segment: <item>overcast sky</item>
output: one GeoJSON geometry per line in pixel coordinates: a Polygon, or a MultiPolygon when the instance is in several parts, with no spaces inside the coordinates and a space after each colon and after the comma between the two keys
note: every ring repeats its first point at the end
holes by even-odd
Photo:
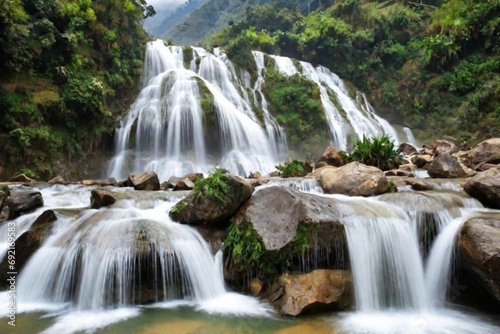
{"type": "Polygon", "coordinates": [[[154,5],[152,6],[156,8],[154,9],[164,8],[168,6],[171,6],[176,7],[185,2],[187,1],[185,0],[146,0],[146,2],[150,5],[154,5]]]}

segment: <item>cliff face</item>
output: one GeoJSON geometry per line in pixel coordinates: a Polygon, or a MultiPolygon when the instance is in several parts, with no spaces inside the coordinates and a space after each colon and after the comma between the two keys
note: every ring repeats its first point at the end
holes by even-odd
{"type": "Polygon", "coordinates": [[[142,27],[142,19],[155,12],[144,2],[140,4],[133,1],[116,2],[111,0],[66,2],[58,0],[43,1],[9,1],[0,11],[2,49],[0,53],[2,77],[0,81],[0,143],[4,148],[0,154],[0,162],[5,169],[0,178],[9,178],[13,173],[20,172],[36,178],[47,178],[60,171],[60,167],[80,160],[85,161],[90,153],[110,147],[112,135],[117,117],[133,99],[141,72],[145,41],[147,37],[142,27]]]}

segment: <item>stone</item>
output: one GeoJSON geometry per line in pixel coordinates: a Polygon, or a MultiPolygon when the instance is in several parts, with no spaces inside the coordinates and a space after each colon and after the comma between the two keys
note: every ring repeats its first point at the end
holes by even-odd
{"type": "Polygon", "coordinates": [[[497,304],[500,305],[500,220],[496,219],[487,219],[475,218],[467,221],[463,226],[459,235],[458,245],[460,254],[459,261],[460,266],[466,271],[470,273],[477,284],[483,289],[485,289],[490,298],[494,298],[497,304]]]}
{"type": "Polygon", "coordinates": [[[102,186],[102,187],[106,186],[110,186],[115,185],[108,180],[96,180],[86,179],[88,180],[83,180],[82,179],[81,184],[88,186],[102,186]]]}
{"type": "Polygon", "coordinates": [[[49,184],[67,184],[67,182],[61,175],[57,175],[57,176],[53,178],[48,181],[49,184]]]}
{"type": "Polygon", "coordinates": [[[216,227],[224,227],[229,225],[229,219],[238,209],[252,194],[254,190],[253,186],[245,179],[241,177],[225,174],[224,180],[230,189],[230,195],[225,201],[221,202],[216,198],[212,196],[198,196],[192,193],[177,203],[172,209],[169,214],[172,219],[183,224],[198,225],[204,225],[216,227]]]}
{"type": "Polygon", "coordinates": [[[477,199],[484,205],[491,208],[500,209],[500,166],[479,173],[470,179],[464,186],[464,190],[471,196],[477,199]]]}
{"type": "Polygon", "coordinates": [[[115,203],[116,202],[116,198],[112,195],[112,192],[102,189],[93,189],[91,192],[91,208],[96,209],[109,206],[115,203]]]}
{"type": "Polygon", "coordinates": [[[8,182],[13,182],[28,183],[32,183],[37,181],[33,179],[28,177],[24,174],[17,174],[8,180],[8,182]]]}
{"type": "Polygon", "coordinates": [[[470,150],[465,158],[466,165],[472,169],[476,169],[480,168],[482,164],[488,163],[497,165],[500,164],[500,138],[491,138],[480,143],[470,150]]]}
{"type": "Polygon", "coordinates": [[[353,304],[353,291],[351,275],[347,271],[339,270],[330,270],[320,269],[304,274],[285,274],[280,277],[280,281],[283,288],[281,297],[274,302],[281,314],[296,316],[311,312],[316,312],[336,310],[348,310],[352,308],[353,304]]]}
{"type": "Polygon", "coordinates": [[[447,140],[436,140],[424,148],[426,148],[431,149],[434,156],[438,156],[438,155],[446,153],[451,155],[452,154],[457,152],[461,149],[454,142],[447,140]]]}
{"type": "Polygon", "coordinates": [[[353,196],[371,196],[381,194],[387,192],[389,189],[389,183],[386,177],[382,171],[375,167],[362,164],[358,162],[353,162],[335,169],[330,169],[322,171],[318,180],[320,185],[326,193],[333,194],[341,194],[353,196]]]}
{"type": "MultiPolygon", "coordinates": [[[[49,236],[49,232],[57,218],[53,210],[47,210],[42,213],[35,221],[32,225],[29,231],[22,233],[16,241],[15,255],[16,265],[16,271],[20,272],[30,258],[40,247],[44,241],[49,236]],[[22,247],[18,246],[22,245],[22,247]]],[[[7,258],[6,256],[0,264],[0,277],[1,287],[6,287],[6,277],[2,277],[9,272],[7,258]]]]}
{"type": "Polygon", "coordinates": [[[407,143],[401,143],[396,151],[403,154],[404,155],[408,155],[415,154],[418,152],[416,148],[411,144],[407,143]]]}
{"type": "Polygon", "coordinates": [[[38,208],[43,206],[44,203],[42,195],[39,191],[33,190],[24,190],[10,188],[10,195],[7,200],[7,205],[9,208],[9,220],[17,217],[24,213],[33,211],[38,208]]]}
{"type": "Polygon", "coordinates": [[[433,190],[434,188],[433,186],[421,180],[417,179],[413,179],[409,180],[405,180],[405,182],[408,186],[409,184],[413,190],[422,191],[433,190]]]}
{"type": "Polygon", "coordinates": [[[346,156],[332,147],[327,147],[320,158],[316,163],[314,168],[319,168],[324,166],[326,163],[326,165],[337,166],[337,167],[345,165],[347,162],[346,156]]]}
{"type": "Polygon", "coordinates": [[[457,159],[452,156],[448,153],[442,153],[432,159],[432,162],[425,166],[430,177],[435,178],[454,178],[467,176],[467,174],[457,160],[457,159]]]}
{"type": "Polygon", "coordinates": [[[194,187],[194,182],[187,178],[184,178],[178,181],[177,182],[173,188],[174,191],[181,190],[192,190],[194,187]]]}
{"type": "Polygon", "coordinates": [[[136,190],[160,190],[160,184],[158,176],[155,172],[151,171],[137,174],[130,174],[127,181],[128,185],[133,187],[136,190]]]}
{"type": "Polygon", "coordinates": [[[427,154],[417,154],[419,155],[415,155],[411,156],[411,163],[415,165],[418,168],[423,168],[427,163],[431,161],[432,157],[431,155],[427,154]]]}
{"type": "Polygon", "coordinates": [[[249,284],[250,290],[252,294],[252,295],[257,296],[260,294],[263,288],[264,284],[260,279],[256,278],[255,278],[251,280],[249,284]]]}

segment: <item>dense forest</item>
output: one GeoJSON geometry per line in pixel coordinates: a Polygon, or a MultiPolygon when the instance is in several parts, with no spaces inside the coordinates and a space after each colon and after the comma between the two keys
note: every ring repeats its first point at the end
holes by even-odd
{"type": "Polygon", "coordinates": [[[112,135],[121,102],[125,103],[130,90],[135,90],[143,67],[142,59],[147,36],[142,27],[142,20],[149,15],[154,15],[154,9],[143,1],[90,0],[65,1],[61,0],[14,0],[0,2],[0,72],[0,147],[0,162],[17,172],[23,172],[32,177],[51,177],[53,169],[74,159],[84,158],[101,142],[101,138],[112,135]]]}
{"type": "Polygon", "coordinates": [[[451,136],[464,145],[471,145],[482,139],[500,135],[500,0],[401,1],[360,1],[356,0],[316,1],[314,10],[308,9],[306,15],[303,8],[294,7],[295,1],[282,0],[263,5],[246,8],[245,19],[231,24],[223,30],[204,41],[206,47],[222,47],[232,60],[247,68],[253,66],[250,49],[297,58],[326,66],[367,93],[377,109],[386,117],[392,118],[415,129],[419,138],[424,140],[442,136],[451,136]]]}
{"type": "MultiPolygon", "coordinates": [[[[176,28],[198,40],[207,48],[221,47],[235,63],[251,71],[256,68],[250,50],[260,50],[324,65],[366,93],[380,114],[414,129],[418,138],[424,140],[451,135],[462,145],[471,145],[487,137],[500,136],[500,0],[443,0],[415,1],[317,0],[309,1],[287,0],[208,0],[176,28]],[[204,37],[208,31],[219,31],[209,37],[204,37]]],[[[142,69],[145,42],[149,39],[142,26],[145,17],[155,15],[155,10],[143,0],[80,0],[71,2],[60,0],[9,0],[0,3],[0,146],[0,166],[10,167],[9,173],[23,172],[32,177],[48,178],[69,162],[86,159],[90,152],[110,147],[113,131],[122,112],[127,109],[135,96],[142,69]]],[[[268,71],[266,89],[270,104],[283,124],[292,123],[297,113],[312,106],[302,95],[311,95],[311,84],[306,78],[284,80],[278,72],[268,71]],[[293,94],[295,101],[304,101],[299,107],[283,104],[287,94],[293,94]]],[[[300,142],[308,132],[289,134],[300,142]]]]}

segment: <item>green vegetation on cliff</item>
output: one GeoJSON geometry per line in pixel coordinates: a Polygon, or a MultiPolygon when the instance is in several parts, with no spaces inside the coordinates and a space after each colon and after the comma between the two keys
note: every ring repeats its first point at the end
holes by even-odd
{"type": "Polygon", "coordinates": [[[114,127],[113,112],[117,112],[118,106],[115,102],[125,98],[134,88],[142,70],[143,47],[147,37],[143,31],[141,21],[146,16],[154,14],[154,9],[143,1],[89,0],[68,1],[60,0],[15,0],[2,2],[0,6],[0,70],[2,74],[0,81],[0,145],[4,148],[0,154],[0,161],[19,170],[24,169],[31,170],[33,175],[39,177],[50,177],[59,160],[86,154],[99,144],[102,137],[110,135],[114,127]]]}
{"type": "Polygon", "coordinates": [[[205,42],[208,47],[219,46],[225,48],[230,58],[245,59],[244,53],[250,48],[305,60],[326,66],[367,93],[377,109],[387,117],[403,123],[415,129],[418,137],[424,140],[432,137],[450,135],[465,143],[471,144],[487,137],[500,136],[500,19],[500,1],[483,0],[479,1],[462,0],[413,2],[407,1],[374,1],[341,0],[316,2],[308,16],[303,7],[295,7],[289,1],[275,1],[261,6],[247,7],[245,20],[232,24],[205,42]]]}

